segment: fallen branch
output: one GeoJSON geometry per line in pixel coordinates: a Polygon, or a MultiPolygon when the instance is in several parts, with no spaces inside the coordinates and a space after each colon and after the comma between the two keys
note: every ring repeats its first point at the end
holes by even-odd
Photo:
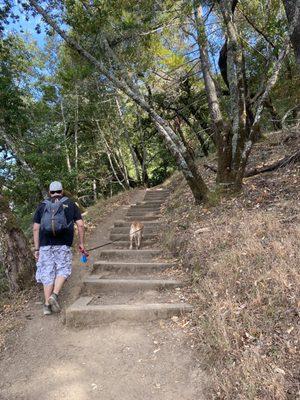
{"type": "MultiPolygon", "coordinates": [[[[300,160],[300,150],[298,150],[298,151],[291,155],[285,157],[269,165],[268,165],[261,167],[255,168],[246,172],[244,176],[249,177],[257,175],[262,173],[269,172],[273,171],[286,166],[287,165],[293,162],[299,162],[300,160]]],[[[203,166],[208,169],[214,172],[217,172],[217,167],[213,165],[205,163],[203,166]]]]}
{"type": "Polygon", "coordinates": [[[282,142],[283,143],[285,143],[292,139],[296,139],[297,138],[297,134],[294,132],[292,133],[287,136],[286,136],[282,142]]]}
{"type": "Polygon", "coordinates": [[[255,168],[251,170],[246,172],[245,177],[249,177],[262,173],[273,171],[286,166],[287,165],[293,162],[299,162],[300,160],[300,150],[299,150],[292,155],[287,156],[269,165],[258,168],[255,168]]]}

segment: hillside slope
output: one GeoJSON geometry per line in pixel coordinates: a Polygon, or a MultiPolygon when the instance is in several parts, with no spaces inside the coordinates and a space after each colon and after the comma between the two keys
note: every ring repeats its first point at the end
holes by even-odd
{"type": "MultiPolygon", "coordinates": [[[[182,268],[190,270],[191,284],[185,295],[186,300],[194,306],[193,317],[180,322],[188,334],[193,335],[199,358],[211,377],[211,389],[208,398],[219,399],[300,399],[299,368],[300,363],[299,340],[299,300],[300,296],[299,249],[299,199],[300,177],[299,164],[290,164],[283,168],[246,179],[243,192],[236,196],[221,200],[216,207],[195,206],[190,192],[179,174],[175,174],[168,184],[174,191],[163,213],[167,228],[162,236],[166,248],[181,260],[182,268]]],[[[277,132],[269,134],[266,139],[255,146],[249,168],[257,167],[271,163],[295,152],[300,146],[298,129],[287,132],[277,132]]],[[[202,168],[206,178],[213,182],[215,174],[202,168]]]]}

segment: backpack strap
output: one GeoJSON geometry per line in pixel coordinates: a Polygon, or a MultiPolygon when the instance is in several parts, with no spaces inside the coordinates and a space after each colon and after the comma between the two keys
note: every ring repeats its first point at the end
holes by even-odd
{"type": "Polygon", "coordinates": [[[64,196],[65,197],[62,197],[59,201],[62,203],[66,201],[67,199],[68,201],[68,197],[64,196]]]}
{"type": "MultiPolygon", "coordinates": [[[[69,198],[67,196],[63,196],[65,197],[62,197],[59,201],[61,204],[68,200],[69,198]]],[[[73,220],[71,220],[67,225],[67,227],[69,227],[73,224],[73,220]]]]}
{"type": "Polygon", "coordinates": [[[46,199],[41,203],[44,204],[45,204],[44,210],[43,211],[43,215],[48,209],[49,213],[51,209],[51,204],[52,204],[50,200],[46,199]]]}
{"type": "MultiPolygon", "coordinates": [[[[63,197],[60,199],[59,198],[59,203],[62,203],[66,201],[67,199],[68,201],[68,197],[65,196],[63,197]]],[[[52,203],[50,200],[46,199],[42,202],[42,204],[51,205],[52,203]]]]}

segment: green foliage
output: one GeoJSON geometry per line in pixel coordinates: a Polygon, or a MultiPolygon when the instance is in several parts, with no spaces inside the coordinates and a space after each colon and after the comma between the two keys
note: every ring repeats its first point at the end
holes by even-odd
{"type": "MultiPolygon", "coordinates": [[[[175,170],[175,161],[166,149],[149,117],[117,90],[92,66],[55,36],[49,37],[42,50],[28,36],[8,35],[0,41],[0,123],[10,135],[15,147],[11,149],[0,135],[2,179],[23,227],[30,225],[32,212],[42,197],[38,183],[47,188],[50,180],[57,179],[85,206],[93,203],[95,197],[107,197],[129,185],[135,186],[141,183],[151,186],[160,183],[175,170]],[[20,159],[26,162],[33,172],[31,177],[20,159]],[[117,98],[121,106],[121,115],[116,103],[117,98]],[[143,181],[138,181],[138,173],[143,181]]],[[[69,0],[60,8],[65,22],[70,27],[69,34],[78,41],[118,77],[129,75],[145,98],[183,139],[193,154],[200,156],[216,148],[212,140],[211,122],[204,84],[199,68],[199,56],[194,37],[187,35],[188,30],[194,33],[189,23],[192,12],[191,3],[179,0],[158,2],[153,0],[138,2],[131,0],[80,2],[69,0]],[[113,55],[108,51],[105,40],[109,43],[113,55]]],[[[251,2],[240,0],[237,10],[237,22],[241,41],[245,50],[246,73],[251,94],[256,94],[265,78],[266,63],[273,62],[282,45],[287,26],[281,0],[251,2]]],[[[299,101],[299,77],[292,54],[290,54],[276,86],[270,96],[279,118],[299,101]]],[[[210,40],[211,61],[216,64],[221,46],[224,40],[224,29],[216,7],[206,21],[210,40]]],[[[224,83],[218,71],[213,75],[219,90],[226,90],[224,83]]],[[[266,130],[272,127],[271,115],[265,111],[263,123],[266,130]]],[[[229,97],[224,95],[220,103],[224,111],[229,111],[229,97]]],[[[3,15],[3,21],[9,13],[8,8],[3,15]]],[[[211,2],[204,2],[209,7],[211,2]]]]}

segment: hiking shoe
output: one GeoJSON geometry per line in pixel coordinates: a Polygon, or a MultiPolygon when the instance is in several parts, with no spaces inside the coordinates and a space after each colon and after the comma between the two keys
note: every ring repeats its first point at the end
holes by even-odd
{"type": "Polygon", "coordinates": [[[51,305],[48,305],[44,304],[43,309],[43,314],[46,315],[50,315],[52,314],[51,305]]]}
{"type": "Polygon", "coordinates": [[[53,312],[57,312],[56,313],[61,311],[60,304],[59,306],[58,299],[58,295],[56,293],[52,293],[52,294],[49,298],[49,303],[51,306],[53,312]]]}

